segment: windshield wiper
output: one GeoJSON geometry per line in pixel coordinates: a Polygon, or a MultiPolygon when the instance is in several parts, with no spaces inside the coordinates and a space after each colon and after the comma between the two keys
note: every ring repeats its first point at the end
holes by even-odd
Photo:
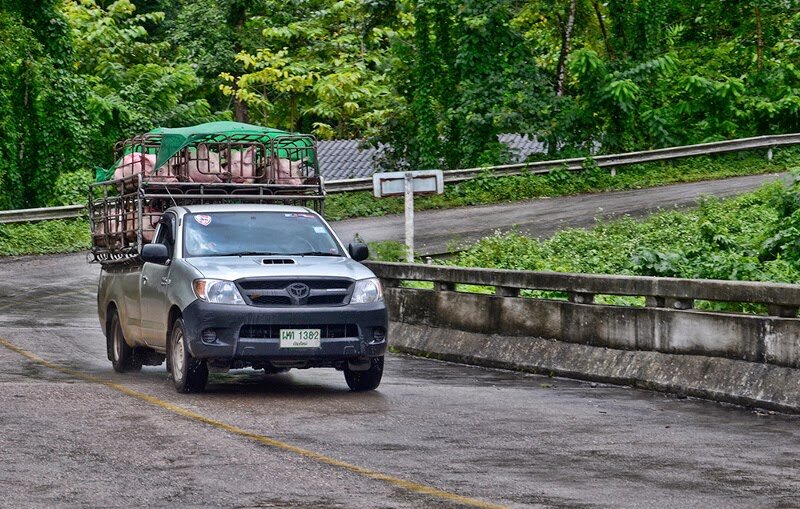
{"type": "Polygon", "coordinates": [[[334,253],[319,251],[308,251],[310,252],[292,253],[287,256],[325,256],[340,257],[343,255],[334,253]]]}

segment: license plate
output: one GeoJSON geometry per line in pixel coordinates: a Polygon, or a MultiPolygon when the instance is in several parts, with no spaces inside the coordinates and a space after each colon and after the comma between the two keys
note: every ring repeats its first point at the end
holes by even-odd
{"type": "Polygon", "coordinates": [[[320,347],[320,329],[280,329],[280,348],[316,348],[320,347]]]}

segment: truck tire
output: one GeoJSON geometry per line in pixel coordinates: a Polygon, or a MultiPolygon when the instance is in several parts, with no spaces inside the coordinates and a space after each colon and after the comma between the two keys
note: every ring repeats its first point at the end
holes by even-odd
{"type": "Polygon", "coordinates": [[[384,356],[370,358],[370,367],[364,371],[353,371],[345,364],[344,371],[345,379],[350,389],[355,392],[369,391],[376,389],[379,385],[382,377],[384,362],[384,356]]]}
{"type": "Polygon", "coordinates": [[[114,370],[119,373],[140,371],[142,367],[141,360],[135,355],[134,350],[126,343],[119,318],[118,311],[114,308],[111,312],[111,317],[110,324],[107,330],[107,339],[109,350],[110,358],[114,370]]]}
{"type": "Polygon", "coordinates": [[[174,323],[170,340],[170,356],[171,374],[176,390],[181,393],[202,392],[207,384],[209,372],[205,360],[195,359],[190,355],[184,332],[184,323],[182,318],[177,318],[174,323]]]}

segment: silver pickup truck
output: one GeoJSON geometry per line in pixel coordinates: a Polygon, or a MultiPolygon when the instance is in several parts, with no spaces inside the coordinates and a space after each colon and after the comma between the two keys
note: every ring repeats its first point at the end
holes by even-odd
{"type": "Polygon", "coordinates": [[[387,341],[387,315],[379,280],[360,262],[368,256],[366,245],[354,243],[346,249],[322,217],[307,207],[264,204],[177,205],[165,210],[156,224],[152,242],[144,244],[136,263],[104,264],[98,286],[98,313],[107,341],[108,356],[117,372],[139,370],[143,364],[156,365],[164,362],[178,392],[203,391],[211,371],[250,367],[273,373],[293,368],[330,367],[342,370],[348,386],[355,391],[374,390],[381,381],[387,341]]]}

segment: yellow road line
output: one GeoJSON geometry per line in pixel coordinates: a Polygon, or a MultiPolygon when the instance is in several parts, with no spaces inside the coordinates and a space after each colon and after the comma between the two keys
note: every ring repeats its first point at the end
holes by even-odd
{"type": "Polygon", "coordinates": [[[429,496],[467,506],[485,509],[500,509],[504,507],[499,505],[455,494],[419,483],[402,479],[343,461],[234,426],[202,415],[147,394],[142,393],[120,384],[68,368],[46,360],[0,337],[0,345],[26,358],[35,363],[85,381],[102,385],[179,415],[252,440],[263,445],[299,455],[317,462],[349,471],[371,479],[378,480],[411,492],[429,496]]]}

